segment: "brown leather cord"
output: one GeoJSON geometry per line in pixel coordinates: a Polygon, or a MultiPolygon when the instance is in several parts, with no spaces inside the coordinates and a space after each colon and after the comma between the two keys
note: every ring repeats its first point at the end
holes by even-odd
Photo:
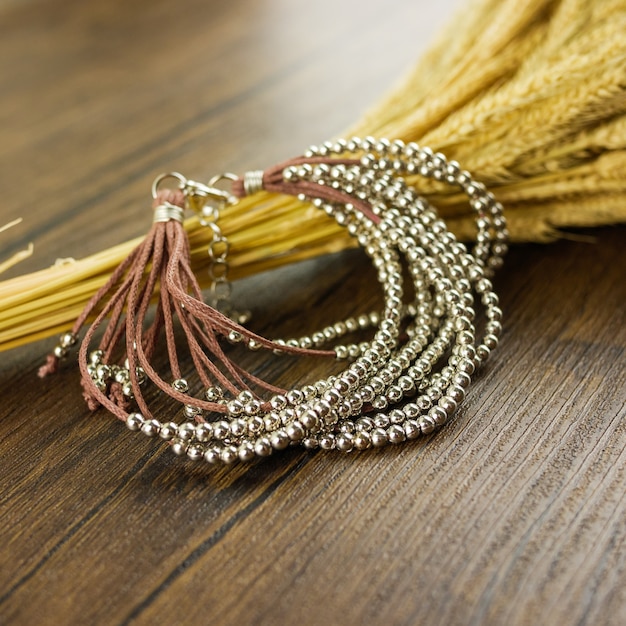
{"type": "MultiPolygon", "coordinates": [[[[153,418],[143,394],[140,378],[144,376],[173,400],[210,412],[227,413],[227,407],[223,403],[193,398],[172,386],[171,381],[184,378],[176,335],[176,318],[185,338],[184,354],[191,356],[199,380],[204,387],[219,386],[235,396],[245,390],[258,397],[253,389],[260,388],[277,395],[286,391],[260,379],[233,362],[222,349],[219,339],[234,331],[240,334],[246,342],[253,341],[263,349],[303,356],[335,357],[335,351],[306,349],[275,342],[256,334],[205,303],[198,283],[191,269],[189,241],[181,223],[175,219],[164,222],[155,222],[145,239],[113,273],[108,281],[91,299],[70,331],[77,336],[89,318],[96,316],[85,334],[78,352],[84,398],[91,411],[102,405],[119,418],[125,421],[130,402],[122,383],[114,379],[104,390],[98,387],[90,370],[90,347],[100,326],[107,324],[96,349],[102,351],[102,361],[109,367],[123,367],[124,359],[128,360],[127,373],[137,407],[147,420],[153,418]],[[169,363],[169,382],[155,370],[151,362],[161,335],[164,339],[169,363]],[[150,325],[146,320],[156,290],[159,294],[154,317],[150,325]]],[[[320,190],[317,186],[287,183],[282,180],[283,165],[267,170],[267,190],[295,194],[311,192],[330,201],[355,203],[353,199],[331,188],[320,190]]],[[[185,198],[180,190],[161,189],[157,192],[153,207],[169,204],[184,208],[185,198]]],[[[57,370],[59,359],[52,354],[38,372],[41,377],[57,370]]],[[[364,206],[360,210],[372,212],[364,206]]],[[[297,159],[288,163],[301,162],[297,159]]]]}

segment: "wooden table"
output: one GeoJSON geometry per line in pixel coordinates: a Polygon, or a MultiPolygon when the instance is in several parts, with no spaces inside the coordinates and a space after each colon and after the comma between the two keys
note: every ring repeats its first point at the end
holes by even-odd
{"type": "MultiPolygon", "coordinates": [[[[0,486],[0,623],[10,624],[626,624],[626,419],[624,227],[594,232],[595,243],[564,241],[550,246],[515,246],[496,282],[506,316],[503,342],[451,424],[436,434],[409,445],[360,454],[310,453],[296,448],[262,463],[218,469],[177,459],[162,444],[134,435],[103,411],[90,415],[83,405],[76,372],[70,367],[42,382],[35,375],[50,340],[1,354],[0,486]]],[[[13,274],[44,267],[65,256],[80,257],[146,232],[148,186],[157,172],[177,168],[199,178],[230,169],[239,172],[291,156],[347,127],[406,70],[454,3],[384,2],[193,1],[41,0],[14,2],[0,1],[1,223],[22,216],[26,222],[2,238],[2,258],[33,240],[36,253],[13,274]]],[[[237,286],[236,299],[255,310],[255,327],[266,334],[287,333],[365,309],[375,301],[364,256],[356,250],[248,280],[237,286]]],[[[306,366],[278,365],[269,371],[291,385],[309,374],[306,366]]]]}

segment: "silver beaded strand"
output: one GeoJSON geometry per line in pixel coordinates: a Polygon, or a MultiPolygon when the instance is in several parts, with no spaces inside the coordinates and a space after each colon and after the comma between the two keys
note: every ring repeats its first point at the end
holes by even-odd
{"type": "MultiPolygon", "coordinates": [[[[206,399],[224,404],[228,412],[209,417],[194,405],[192,396],[184,406],[182,423],[148,420],[136,411],[126,417],[127,428],[169,441],[175,454],[215,464],[254,460],[297,443],[309,449],[334,449],[344,452],[400,443],[430,433],[447,422],[464,398],[475,369],[483,364],[497,344],[501,329],[501,311],[489,277],[500,266],[507,249],[508,234],[500,203],[459,164],[416,144],[397,141],[352,138],[309,148],[304,157],[359,158],[353,165],[305,164],[287,167],[283,172],[284,181],[304,181],[336,189],[372,205],[377,222],[355,209],[351,203],[331,203],[313,195],[306,199],[335,219],[355,238],[373,263],[384,297],[384,310],[346,319],[311,334],[276,342],[306,348],[321,348],[358,331],[375,328],[372,340],[333,345],[338,360],[349,362],[340,373],[263,401],[247,391],[228,401],[219,386],[206,390],[206,399]],[[417,176],[434,179],[462,189],[476,212],[477,239],[471,252],[454,237],[430,205],[404,179],[417,176]],[[402,258],[414,285],[410,303],[405,301],[402,258]],[[477,337],[475,306],[481,306],[487,319],[482,338],[477,337]]],[[[100,389],[111,381],[128,382],[129,371],[106,365],[99,350],[90,354],[89,374],[100,389]]],[[[254,172],[244,177],[246,191],[253,192],[262,188],[262,173],[254,172]]],[[[55,351],[64,356],[77,338],[66,333],[55,351]]],[[[254,342],[231,333],[227,339],[256,350],[254,342]]],[[[180,378],[171,384],[181,394],[190,391],[187,381],[180,378]]]]}

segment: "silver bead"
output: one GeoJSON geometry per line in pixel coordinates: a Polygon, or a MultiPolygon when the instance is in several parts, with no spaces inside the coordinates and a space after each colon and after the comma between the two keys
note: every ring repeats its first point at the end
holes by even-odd
{"type": "Polygon", "coordinates": [[[69,353],[68,349],[66,346],[58,345],[54,348],[53,352],[54,356],[60,359],[64,359],[69,353]]]}
{"type": "Polygon", "coordinates": [[[187,380],[183,378],[175,379],[172,383],[172,387],[177,391],[181,393],[187,393],[189,390],[189,386],[187,380]]]}
{"type": "Polygon", "coordinates": [[[166,440],[170,440],[177,436],[178,429],[178,425],[174,422],[168,422],[170,423],[162,424],[159,431],[159,435],[162,439],[166,440]]]}
{"type": "Polygon", "coordinates": [[[355,434],[353,439],[354,447],[358,450],[365,450],[371,447],[371,438],[369,433],[365,431],[360,431],[355,434]]]}
{"type": "Polygon", "coordinates": [[[212,438],[213,434],[213,429],[211,424],[207,422],[202,422],[196,426],[196,430],[195,435],[196,439],[201,442],[207,442],[212,438]]]}
{"type": "Polygon", "coordinates": [[[286,427],[286,432],[290,440],[295,441],[299,441],[303,439],[305,435],[305,431],[300,422],[294,421],[293,423],[286,427]]]}
{"type": "Polygon", "coordinates": [[[106,381],[111,378],[111,369],[108,365],[100,363],[102,364],[97,365],[96,370],[96,376],[100,379],[106,381]]]}
{"type": "Polygon", "coordinates": [[[91,352],[89,356],[89,360],[91,364],[96,366],[100,364],[101,363],[104,356],[104,352],[101,350],[95,350],[91,352]]]}
{"type": "Polygon", "coordinates": [[[217,447],[210,447],[205,450],[204,457],[205,461],[211,464],[218,464],[221,460],[221,449],[217,447]]]}
{"type": "Polygon", "coordinates": [[[286,448],[289,444],[290,438],[284,430],[278,430],[271,434],[270,438],[270,442],[273,448],[277,450],[282,450],[286,448]]]}
{"type": "Polygon", "coordinates": [[[69,348],[77,343],[77,337],[74,333],[70,332],[66,332],[61,335],[59,339],[60,344],[62,347],[69,348]]]}
{"type": "Polygon", "coordinates": [[[228,436],[230,432],[230,424],[226,421],[223,420],[213,424],[213,435],[215,439],[222,440],[228,436]]]}
{"type": "Polygon", "coordinates": [[[312,430],[316,429],[319,425],[319,418],[317,412],[313,410],[309,409],[300,417],[300,421],[303,427],[308,430],[312,430]]]}
{"type": "Polygon", "coordinates": [[[353,437],[351,433],[341,433],[336,439],[336,448],[343,452],[350,452],[354,446],[353,441],[353,437]]]}
{"type": "Polygon", "coordinates": [[[416,439],[421,433],[420,426],[416,420],[411,419],[404,422],[404,431],[407,439],[410,440],[416,439]]]}
{"type": "Polygon", "coordinates": [[[187,448],[187,443],[179,439],[174,439],[172,442],[171,448],[174,454],[178,456],[182,456],[186,454],[187,448]]]}
{"type": "Polygon", "coordinates": [[[433,421],[435,425],[439,426],[443,425],[447,421],[448,417],[447,412],[443,408],[439,406],[435,406],[430,409],[428,415],[433,421]]]}
{"type": "Polygon", "coordinates": [[[240,445],[238,449],[238,455],[240,460],[245,462],[250,461],[255,458],[256,454],[255,453],[255,448],[253,444],[249,442],[245,442],[240,445]]]}
{"type": "Polygon", "coordinates": [[[186,453],[188,458],[194,461],[198,461],[203,459],[204,455],[204,450],[202,446],[195,444],[196,445],[191,445],[187,448],[186,453]]]}
{"type": "Polygon", "coordinates": [[[217,387],[208,387],[205,393],[205,397],[207,401],[212,402],[219,402],[224,399],[223,392],[221,388],[217,387]]]}
{"type": "Polygon", "coordinates": [[[406,435],[403,426],[399,424],[394,424],[388,428],[387,433],[388,438],[391,443],[396,444],[400,443],[406,440],[406,435]]]}
{"type": "Polygon", "coordinates": [[[248,429],[248,425],[246,421],[239,418],[232,421],[229,426],[231,432],[234,436],[238,437],[244,435],[248,429]]]}
{"type": "Polygon", "coordinates": [[[177,434],[178,438],[184,441],[188,441],[194,438],[196,433],[196,425],[189,422],[182,423],[178,427],[177,434]]]}
{"type": "Polygon", "coordinates": [[[199,408],[192,405],[185,405],[183,411],[184,416],[189,419],[193,419],[202,414],[202,410],[199,408]]]}
{"type": "Polygon", "coordinates": [[[238,453],[238,449],[234,446],[228,446],[222,449],[220,457],[222,461],[226,464],[230,464],[236,461],[239,457],[238,453]]]}
{"type": "Polygon", "coordinates": [[[127,427],[132,431],[136,431],[140,430],[145,420],[143,416],[139,413],[130,413],[127,417],[125,422],[127,427]]]}
{"type": "Polygon", "coordinates": [[[319,445],[321,449],[326,450],[330,450],[334,448],[335,444],[335,437],[331,434],[324,434],[319,439],[319,445]]]}
{"type": "Polygon", "coordinates": [[[257,455],[262,457],[269,456],[272,452],[272,446],[270,441],[267,437],[263,437],[256,440],[254,447],[254,450],[257,455]]]}
{"type": "Polygon", "coordinates": [[[238,399],[233,399],[228,402],[226,406],[228,411],[231,416],[237,416],[243,414],[244,410],[244,404],[238,399]]]}
{"type": "Polygon", "coordinates": [[[153,420],[145,421],[141,427],[141,432],[149,437],[153,437],[159,434],[161,426],[160,422],[155,419],[151,419],[153,420]]]}
{"type": "Polygon", "coordinates": [[[375,428],[371,433],[371,442],[374,447],[382,447],[388,443],[388,438],[387,433],[384,429],[380,428],[375,428]]]}
{"type": "Polygon", "coordinates": [[[277,395],[272,397],[270,401],[270,405],[273,409],[277,411],[281,410],[287,406],[287,398],[282,395],[277,395]]]}
{"type": "Polygon", "coordinates": [[[319,446],[319,442],[316,438],[308,437],[310,438],[305,438],[302,443],[305,448],[309,450],[313,450],[318,448],[319,446]]]}
{"type": "Polygon", "coordinates": [[[435,424],[433,420],[428,416],[424,416],[417,421],[423,434],[428,434],[432,433],[435,429],[435,424]]]}

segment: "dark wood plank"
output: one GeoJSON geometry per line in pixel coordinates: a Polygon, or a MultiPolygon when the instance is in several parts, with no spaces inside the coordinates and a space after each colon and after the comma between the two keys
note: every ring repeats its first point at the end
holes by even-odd
{"type": "MultiPolygon", "coordinates": [[[[252,466],[217,469],[178,460],[163,445],[132,434],[105,412],[87,414],[72,367],[41,383],[34,375],[49,341],[1,354],[2,416],[0,423],[0,622],[10,624],[152,624],[157,623],[282,624],[623,624],[626,620],[626,499],[624,495],[626,391],[626,285],[623,278],[624,227],[599,231],[595,244],[571,242],[515,248],[497,282],[506,316],[503,342],[452,423],[433,436],[406,446],[347,456],[293,450],[252,466]]],[[[146,231],[146,189],[155,173],[176,167],[196,176],[265,165],[345,128],[407,68],[433,26],[420,3],[244,2],[63,2],[0,3],[0,59],[0,87],[2,222],[22,215],[27,222],[3,241],[3,256],[35,239],[36,255],[13,273],[44,267],[59,256],[81,256],[146,231]]],[[[268,334],[288,334],[376,305],[369,266],[359,251],[352,251],[241,281],[236,299],[255,310],[254,327],[268,334]]],[[[326,372],[326,365],[279,360],[257,367],[287,385],[326,372]]],[[[445,5],[432,14],[443,20],[445,5]]]]}

